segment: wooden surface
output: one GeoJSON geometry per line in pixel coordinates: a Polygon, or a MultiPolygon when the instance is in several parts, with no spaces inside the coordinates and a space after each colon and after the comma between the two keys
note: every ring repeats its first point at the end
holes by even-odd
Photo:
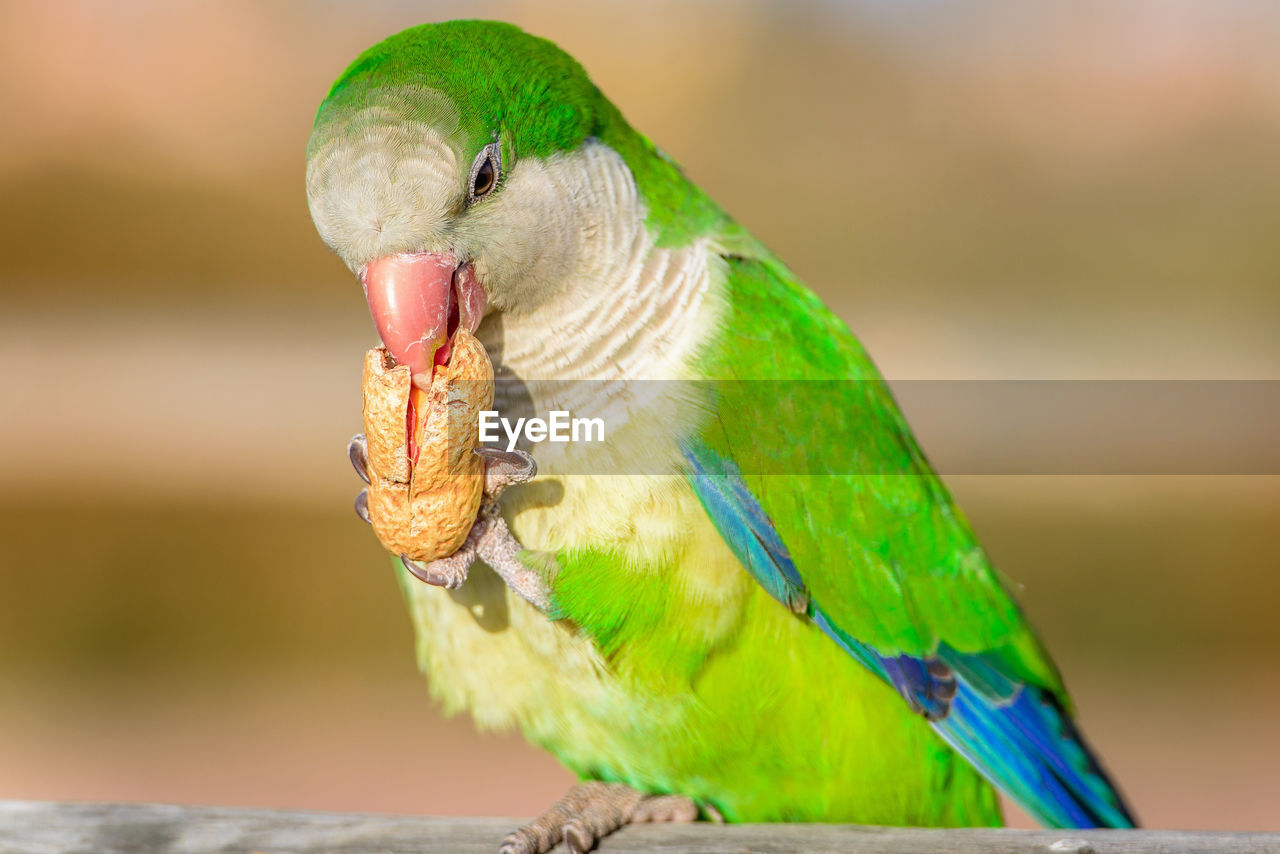
{"type": "MultiPolygon", "coordinates": [[[[516,819],[434,818],[136,804],[76,804],[0,801],[0,854],[300,854],[373,854],[379,852],[426,854],[495,854],[503,835],[519,823],[516,819]]],[[[1280,833],[1117,831],[933,830],[832,825],[750,825],[720,826],[702,823],[682,826],[634,826],[608,839],[599,850],[616,854],[799,854],[974,854],[992,852],[1011,854],[1104,854],[1128,852],[1219,852],[1225,854],[1280,852],[1280,833]]]]}

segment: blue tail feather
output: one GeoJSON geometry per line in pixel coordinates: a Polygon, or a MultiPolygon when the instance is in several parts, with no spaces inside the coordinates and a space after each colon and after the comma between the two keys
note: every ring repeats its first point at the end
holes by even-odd
{"type": "Polygon", "coordinates": [[[1063,710],[1051,696],[1031,686],[1025,686],[1011,702],[993,702],[962,680],[948,717],[933,723],[935,730],[989,779],[1045,825],[1064,827],[1133,827],[1137,823],[1063,710]]]}
{"type": "Polygon", "coordinates": [[[923,715],[943,738],[989,780],[1040,821],[1058,827],[1133,827],[1136,821],[1062,707],[1051,694],[1021,681],[1003,670],[997,660],[979,653],[960,652],[943,643],[931,656],[884,655],[843,631],[809,595],[804,581],[767,514],[751,494],[736,466],[704,445],[695,442],[684,450],[690,466],[689,480],[706,511],[744,568],[777,600],[803,615],[862,665],[893,686],[913,710],[923,715]]]}
{"type": "MultiPolygon", "coordinates": [[[[976,688],[958,668],[951,675],[955,696],[939,710],[937,698],[947,694],[938,690],[934,681],[943,681],[922,660],[904,656],[883,656],[835,626],[818,606],[810,614],[816,625],[858,661],[891,684],[927,719],[938,733],[988,779],[1042,823],[1053,827],[1136,827],[1136,821],[1061,706],[1048,693],[1027,684],[1013,683],[1004,676],[1000,692],[986,692],[993,673],[976,688]]],[[[939,660],[970,658],[944,647],[939,660]]],[[[971,663],[970,671],[982,673],[983,669],[971,663]]]]}

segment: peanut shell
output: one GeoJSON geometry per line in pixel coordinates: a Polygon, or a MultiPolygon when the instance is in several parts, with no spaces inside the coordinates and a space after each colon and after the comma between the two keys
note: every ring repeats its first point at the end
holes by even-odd
{"type": "Polygon", "coordinates": [[[370,477],[368,513],[376,536],[389,551],[425,562],[450,555],[462,545],[478,513],[484,482],[482,460],[473,452],[478,440],[479,411],[491,407],[494,387],[492,366],[481,343],[463,328],[455,332],[450,362],[435,369],[429,390],[413,388],[408,366],[397,366],[382,346],[366,352],[363,376],[363,420],[368,449],[367,466],[370,477]],[[411,414],[416,459],[412,459],[409,438],[411,414]]]}

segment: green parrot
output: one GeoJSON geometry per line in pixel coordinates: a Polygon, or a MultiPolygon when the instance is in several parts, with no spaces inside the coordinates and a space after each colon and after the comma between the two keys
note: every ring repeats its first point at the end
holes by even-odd
{"type": "MultiPolygon", "coordinates": [[[[534,443],[537,473],[522,453],[481,449],[497,484],[460,553],[425,565],[405,558],[396,568],[416,628],[418,662],[447,711],[468,710],[481,727],[517,727],[584,781],[540,818],[506,838],[504,852],[545,852],[563,840],[577,852],[629,821],[694,819],[962,826],[1001,824],[1000,790],[1048,826],[1129,828],[1135,820],[1078,730],[1060,676],[947,491],[929,467],[875,366],[855,337],[783,264],[696,186],[598,90],[578,63],[552,43],[498,22],[455,21],[409,28],[362,53],[339,77],[319,108],[307,149],[308,206],[320,235],[362,282],[376,327],[388,351],[423,385],[450,356],[452,336],[462,324],[476,332],[494,365],[499,412],[599,411],[608,427],[607,442],[534,443]]],[[[351,453],[360,470],[364,452],[358,436],[351,453]]]]}

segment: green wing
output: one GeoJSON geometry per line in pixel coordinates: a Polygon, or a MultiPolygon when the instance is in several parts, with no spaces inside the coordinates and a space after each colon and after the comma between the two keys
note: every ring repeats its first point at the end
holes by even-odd
{"type": "Polygon", "coordinates": [[[1131,826],[1132,817],[1071,723],[1069,703],[1057,672],[949,496],[916,446],[886,385],[851,333],[777,261],[762,253],[726,257],[725,284],[730,311],[721,340],[702,357],[700,371],[712,381],[712,418],[687,444],[691,481],[709,515],[748,571],[777,598],[813,622],[860,661],[886,680],[979,770],[1047,824],[1071,826],[1131,826]]]}

